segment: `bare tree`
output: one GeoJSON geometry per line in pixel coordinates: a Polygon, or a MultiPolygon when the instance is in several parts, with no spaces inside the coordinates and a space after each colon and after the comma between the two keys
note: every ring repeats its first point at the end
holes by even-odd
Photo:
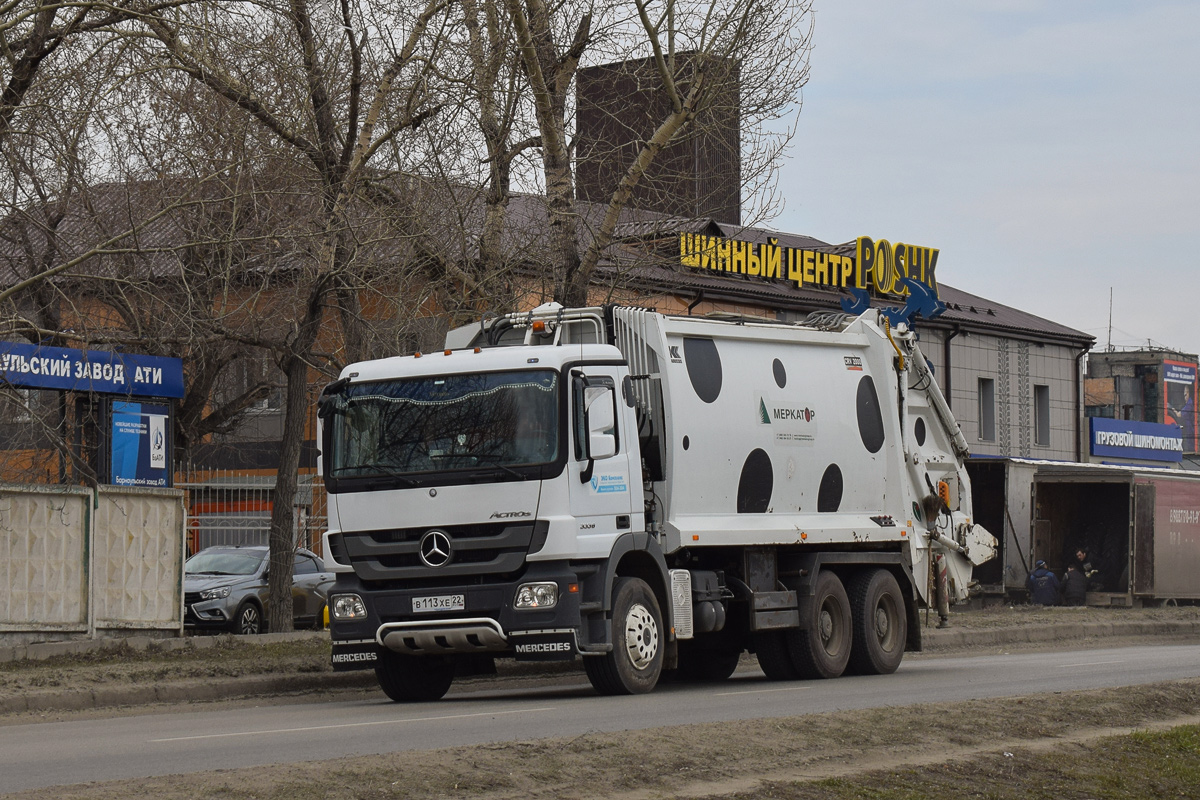
{"type": "Polygon", "coordinates": [[[542,0],[505,0],[517,37],[540,133],[555,298],[567,305],[585,305],[594,271],[612,240],[620,217],[639,183],[647,177],[661,151],[706,121],[706,114],[733,97],[741,123],[750,129],[749,144],[761,148],[748,154],[749,180],[758,180],[772,171],[791,130],[769,131],[764,128],[797,109],[798,91],[806,79],[812,19],[810,0],[747,0],[696,2],[633,0],[632,4],[547,4],[542,0]],[[660,113],[651,131],[636,131],[640,142],[607,200],[601,220],[581,239],[576,228],[585,216],[578,203],[572,153],[569,93],[583,60],[595,62],[636,59],[651,66],[638,78],[660,96],[660,113]]]}
{"type": "Polygon", "coordinates": [[[330,309],[337,309],[342,341],[341,358],[353,361],[366,355],[353,209],[363,199],[373,160],[402,132],[414,130],[437,112],[442,100],[433,94],[438,81],[432,68],[439,49],[438,27],[446,14],[443,0],[429,0],[410,15],[404,9],[384,10],[346,0],[330,5],[293,0],[276,3],[196,3],[184,13],[145,13],[137,23],[156,43],[157,54],[175,71],[238,110],[274,140],[280,157],[303,166],[315,191],[317,230],[287,272],[288,284],[280,282],[278,261],[270,308],[255,309],[288,320],[288,328],[268,342],[284,379],[284,427],[271,523],[270,626],[275,630],[291,629],[290,582],[293,545],[292,498],[295,494],[315,351],[330,309]]]}

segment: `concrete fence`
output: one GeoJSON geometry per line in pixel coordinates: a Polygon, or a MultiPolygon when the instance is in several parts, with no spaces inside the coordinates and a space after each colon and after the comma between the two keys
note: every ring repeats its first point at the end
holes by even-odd
{"type": "Polygon", "coordinates": [[[181,491],[104,486],[96,491],[87,488],[0,485],[0,644],[14,644],[127,635],[177,636],[182,634],[182,579],[186,514],[181,491]]]}

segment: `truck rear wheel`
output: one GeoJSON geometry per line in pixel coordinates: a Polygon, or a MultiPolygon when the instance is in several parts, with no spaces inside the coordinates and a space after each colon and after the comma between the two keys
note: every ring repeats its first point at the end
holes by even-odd
{"type": "Polygon", "coordinates": [[[650,692],[657,683],[662,670],[663,655],[662,616],[657,599],[646,583],[639,578],[619,578],[614,585],[613,606],[613,650],[605,655],[585,658],[584,663],[588,677],[596,691],[603,695],[637,694],[650,692]]]}
{"type": "Polygon", "coordinates": [[[778,681],[799,679],[801,675],[794,664],[791,654],[786,632],[777,630],[769,630],[756,633],[754,638],[755,652],[760,666],[768,679],[778,681]]]}
{"type": "Polygon", "coordinates": [[[857,674],[889,674],[895,672],[903,657],[907,636],[907,620],[903,596],[897,581],[889,571],[881,569],[869,569],[856,574],[851,581],[849,590],[854,620],[854,640],[848,669],[857,674]]]}
{"type": "Polygon", "coordinates": [[[454,676],[454,662],[445,657],[432,656],[426,657],[405,655],[385,650],[379,656],[375,669],[376,676],[381,688],[390,699],[396,702],[424,702],[437,700],[443,697],[451,686],[454,676]]]}
{"type": "Polygon", "coordinates": [[[732,675],[739,664],[741,651],[728,648],[705,647],[693,641],[680,641],[679,646],[679,665],[678,672],[681,679],[689,681],[724,681],[732,675]]]}
{"type": "Polygon", "coordinates": [[[786,633],[791,657],[800,678],[836,678],[844,672],[851,655],[853,641],[851,605],[844,586],[836,574],[822,569],[818,575],[812,605],[811,618],[800,622],[807,627],[786,633]]]}

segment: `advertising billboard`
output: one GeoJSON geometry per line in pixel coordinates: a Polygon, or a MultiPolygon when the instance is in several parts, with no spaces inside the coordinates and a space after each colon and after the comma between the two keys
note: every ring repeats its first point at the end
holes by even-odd
{"type": "Polygon", "coordinates": [[[172,482],[171,477],[169,446],[170,436],[170,410],[168,405],[113,400],[111,405],[110,424],[111,457],[109,482],[115,485],[149,487],[170,487],[172,482]]]}
{"type": "Polygon", "coordinates": [[[1189,453],[1197,452],[1198,421],[1196,407],[1197,373],[1197,364],[1179,361],[1163,360],[1163,418],[1166,423],[1180,425],[1183,433],[1183,451],[1189,453]]]}

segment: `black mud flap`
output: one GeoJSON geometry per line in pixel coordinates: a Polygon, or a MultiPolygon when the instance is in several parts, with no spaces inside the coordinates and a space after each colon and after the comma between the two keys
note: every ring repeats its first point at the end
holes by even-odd
{"type": "Polygon", "coordinates": [[[332,642],[331,663],[332,668],[335,672],[372,669],[376,666],[381,648],[373,639],[364,641],[342,642],[336,641],[332,642]]]}
{"type": "Polygon", "coordinates": [[[577,652],[575,631],[561,631],[525,635],[511,635],[509,640],[513,647],[515,660],[520,661],[573,661],[577,652]]]}

